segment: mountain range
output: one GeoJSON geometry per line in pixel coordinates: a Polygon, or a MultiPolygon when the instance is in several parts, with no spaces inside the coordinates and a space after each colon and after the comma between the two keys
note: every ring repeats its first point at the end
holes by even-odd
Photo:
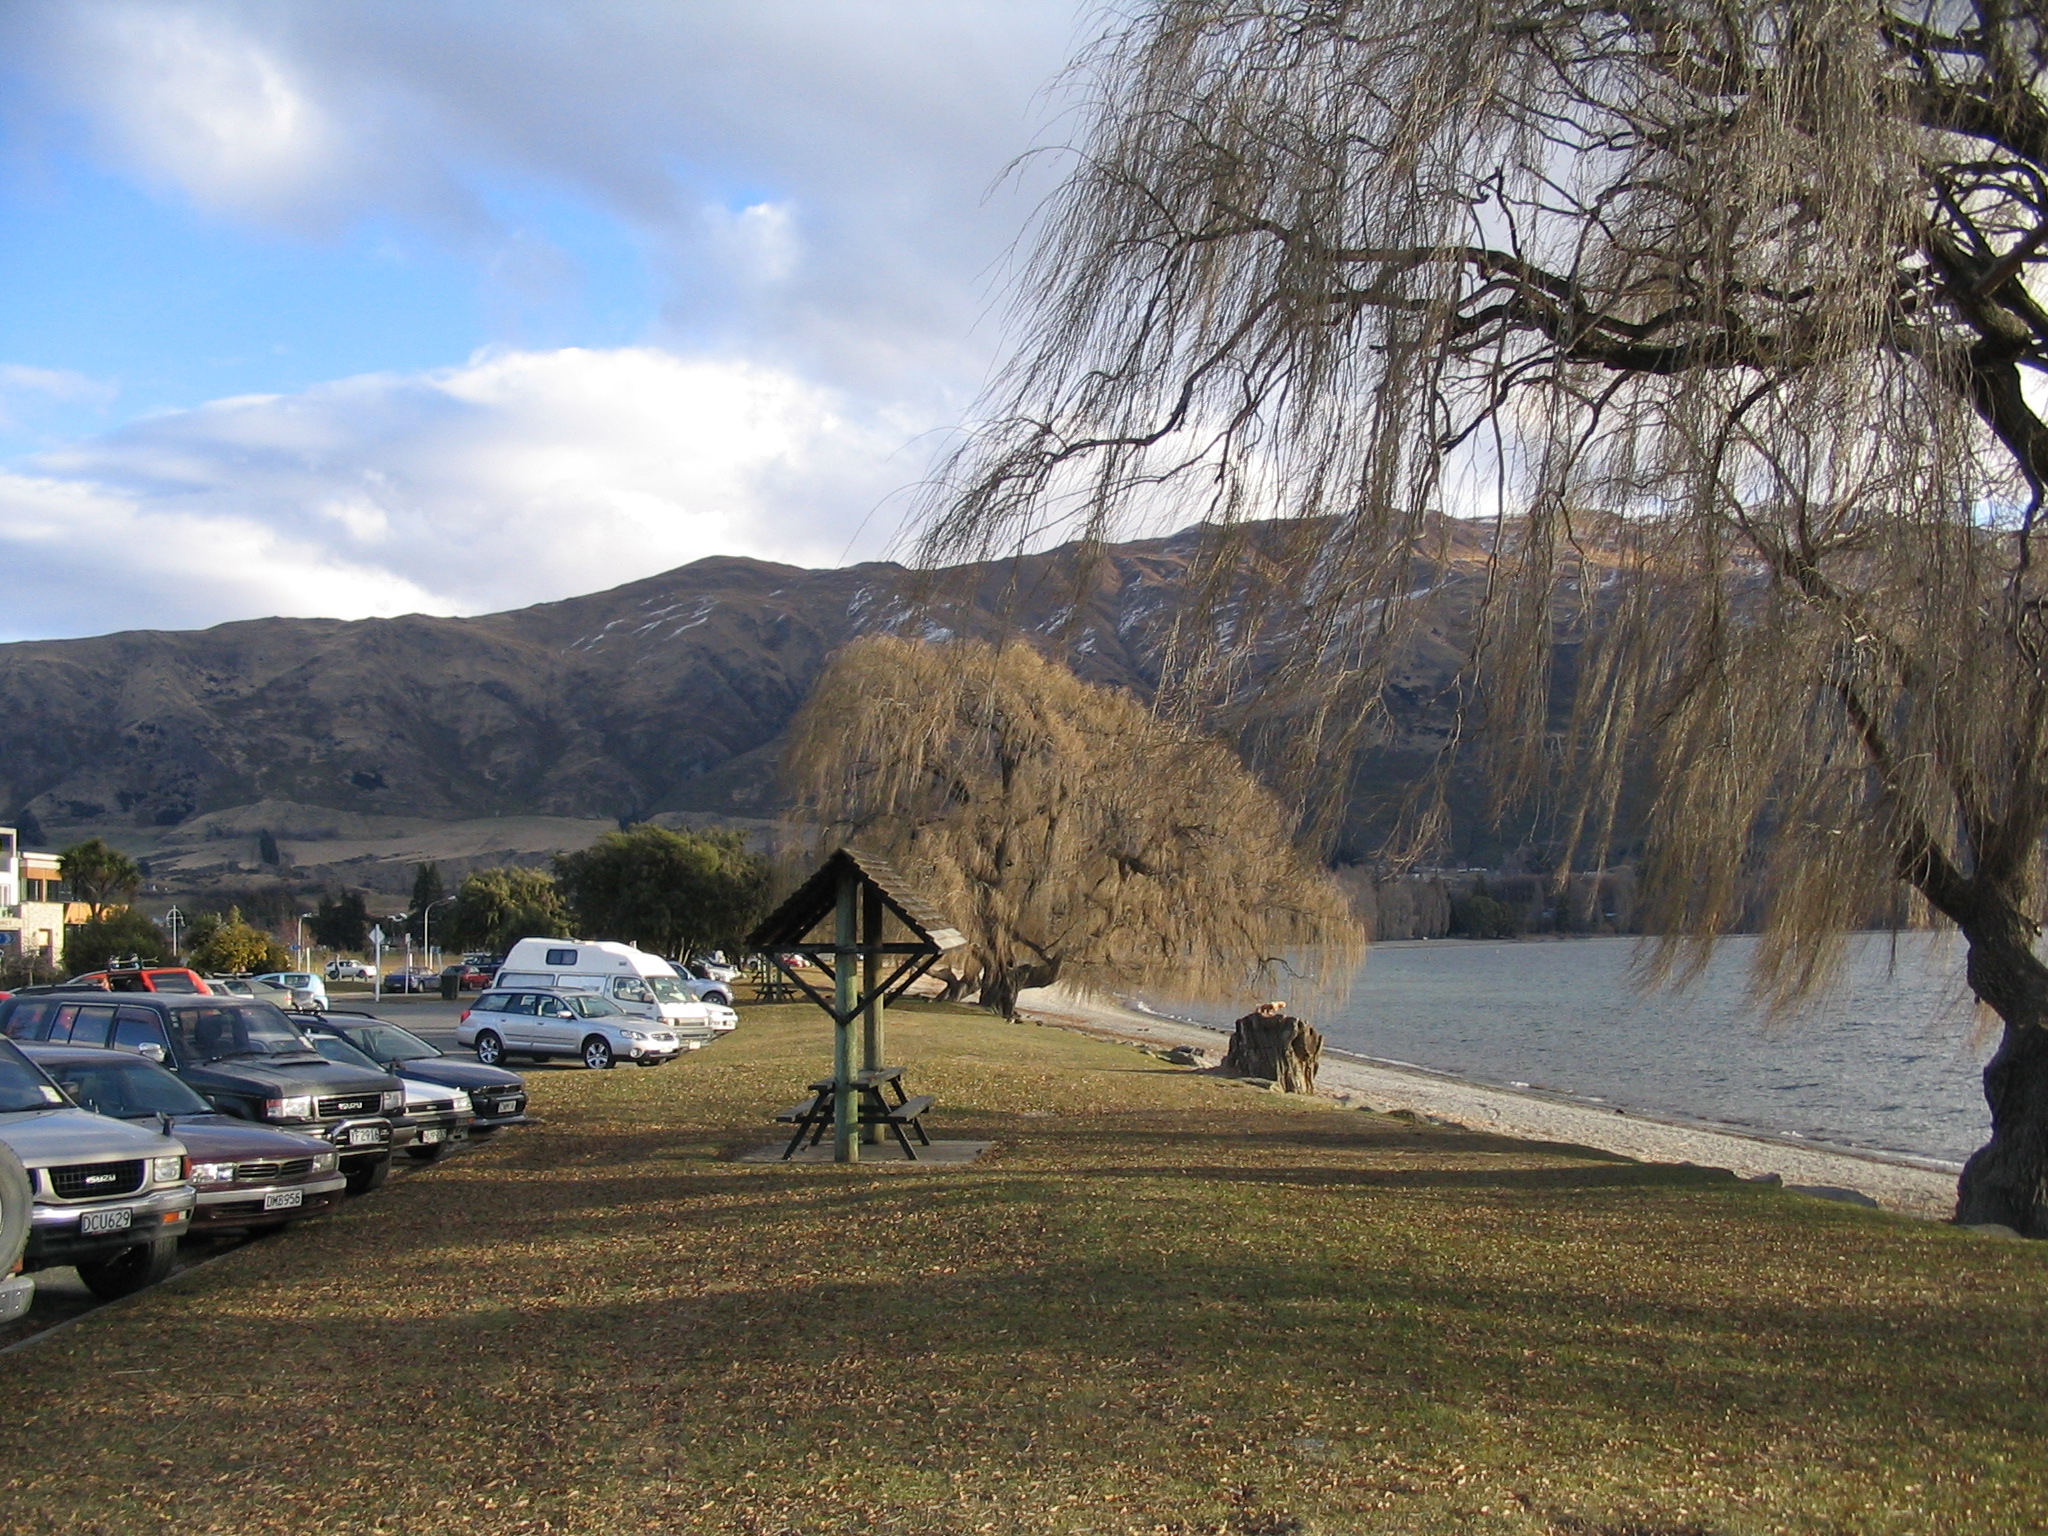
{"type": "MultiPolygon", "coordinates": [[[[820,570],[717,556],[599,593],[484,616],[253,620],[188,632],[144,631],[0,646],[0,715],[8,724],[0,763],[0,809],[54,846],[97,834],[140,854],[265,830],[331,838],[498,818],[548,818],[601,826],[655,817],[770,819],[783,807],[776,771],[783,732],[833,651],[865,631],[946,634],[911,598],[911,573],[888,562],[820,570]]],[[[955,567],[927,582],[946,596],[948,624],[991,631],[1007,627],[1041,636],[1083,676],[1149,697],[1203,536],[1193,528],[1166,538],[955,567]]],[[[1397,676],[1396,716],[1426,735],[1430,699],[1459,663],[1458,614],[1468,609],[1480,562],[1454,559],[1437,570],[1432,597],[1445,619],[1422,627],[1397,676]]],[[[1359,781],[1360,804],[1386,797],[1420,759],[1396,748],[1359,781]]],[[[1465,815],[1463,837],[1484,842],[1483,817],[1465,815]]]]}

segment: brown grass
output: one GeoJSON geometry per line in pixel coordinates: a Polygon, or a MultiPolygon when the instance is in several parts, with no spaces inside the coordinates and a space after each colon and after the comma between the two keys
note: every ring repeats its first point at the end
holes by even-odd
{"type": "Polygon", "coordinates": [[[750,1009],[738,1035],[670,1069],[533,1073],[541,1124],[6,1358],[0,1504],[9,1531],[920,1532],[1571,1533],[2019,1531],[2048,1524],[2036,1365],[2045,1307],[2043,1252],[1675,1169],[1429,1127],[1262,1094],[1054,1030],[913,1005],[892,1018],[894,1053],[939,1101],[935,1132],[997,1142],[982,1164],[954,1171],[735,1164],[828,1053],[824,1025],[800,1007],[750,1009]]]}

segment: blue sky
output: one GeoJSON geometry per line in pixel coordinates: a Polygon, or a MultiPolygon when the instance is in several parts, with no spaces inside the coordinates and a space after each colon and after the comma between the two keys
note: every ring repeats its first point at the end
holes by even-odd
{"type": "Polygon", "coordinates": [[[24,0],[0,17],[0,545],[12,588],[0,640],[104,631],[110,583],[122,591],[121,626],[185,627],[273,613],[481,612],[613,585],[713,552],[826,563],[884,553],[901,522],[905,498],[1000,356],[1003,264],[1054,170],[1002,177],[1013,158],[1062,134],[1062,97],[1045,89],[1101,15],[1068,0],[991,3],[578,3],[326,0],[24,0]]]}

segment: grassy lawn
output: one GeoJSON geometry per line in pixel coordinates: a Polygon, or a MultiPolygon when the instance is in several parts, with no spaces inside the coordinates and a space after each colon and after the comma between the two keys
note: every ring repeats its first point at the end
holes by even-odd
{"type": "Polygon", "coordinates": [[[980,1165],[946,1171],[735,1164],[829,1054],[820,1016],[795,1006],[749,1010],[737,1035],[667,1070],[533,1073],[540,1125],[354,1205],[341,1217],[248,1249],[0,1362],[0,1525],[10,1531],[785,1532],[1507,1533],[2016,1532],[2048,1528],[2042,1393],[2048,1253],[1730,1181],[1299,1102],[1180,1071],[1126,1048],[928,1006],[892,1014],[892,1054],[939,1103],[933,1134],[995,1140],[980,1165]]]}

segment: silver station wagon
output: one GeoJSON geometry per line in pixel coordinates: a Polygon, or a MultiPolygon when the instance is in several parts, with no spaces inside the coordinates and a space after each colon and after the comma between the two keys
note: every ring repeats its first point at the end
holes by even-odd
{"type": "Polygon", "coordinates": [[[472,1047],[481,1063],[497,1066],[510,1057],[579,1058],[589,1068],[603,1070],[625,1061],[651,1066],[671,1060],[684,1049],[696,1049],[713,1035],[709,1029],[679,1030],[659,1021],[631,1016],[606,998],[582,991],[538,989],[494,989],[483,993],[463,1015],[455,1033],[458,1044],[472,1047]]]}

